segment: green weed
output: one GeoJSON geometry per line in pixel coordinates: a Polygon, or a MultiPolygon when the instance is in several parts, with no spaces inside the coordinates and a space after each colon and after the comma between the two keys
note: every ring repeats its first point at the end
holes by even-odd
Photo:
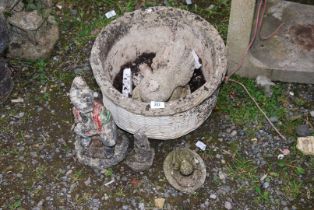
{"type": "Polygon", "coordinates": [[[236,180],[248,180],[252,182],[253,183],[258,182],[257,169],[257,168],[253,163],[252,161],[247,159],[243,157],[237,157],[230,165],[229,163],[228,169],[227,171],[229,176],[236,180]]]}
{"type": "Polygon", "coordinates": [[[11,204],[9,204],[8,208],[11,210],[15,210],[21,207],[22,203],[21,199],[15,199],[15,201],[11,204]]]}
{"type": "Polygon", "coordinates": [[[46,166],[42,165],[38,167],[37,167],[35,171],[36,179],[40,179],[39,180],[43,178],[44,177],[45,177],[47,170],[46,166]]]}
{"type": "MultiPolygon", "coordinates": [[[[264,117],[255,105],[253,101],[249,98],[245,92],[242,87],[235,83],[229,82],[230,83],[224,84],[219,95],[217,105],[218,109],[228,114],[231,118],[233,122],[239,125],[246,126],[250,126],[254,123],[261,122],[265,122],[264,117]]],[[[235,76],[234,78],[239,81],[243,83],[262,108],[267,114],[269,116],[277,116],[279,120],[284,119],[286,111],[280,102],[280,99],[282,96],[283,89],[279,83],[273,89],[273,94],[270,98],[265,95],[263,91],[256,86],[254,80],[239,77],[235,76]]]]}
{"type": "Polygon", "coordinates": [[[72,179],[74,182],[81,180],[84,176],[83,171],[81,168],[80,170],[78,170],[73,174],[72,179]]]}
{"type": "Polygon", "coordinates": [[[291,198],[296,199],[299,195],[301,193],[301,189],[303,186],[302,182],[297,180],[294,180],[287,182],[283,189],[283,190],[285,193],[285,195],[291,198]]]}

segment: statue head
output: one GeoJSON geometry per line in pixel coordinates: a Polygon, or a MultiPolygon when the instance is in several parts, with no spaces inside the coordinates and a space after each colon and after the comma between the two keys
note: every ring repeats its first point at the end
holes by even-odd
{"type": "Polygon", "coordinates": [[[74,78],[70,91],[70,99],[72,103],[75,107],[77,109],[82,113],[91,112],[93,109],[94,94],[92,90],[88,87],[86,83],[82,77],[79,76],[74,78]]]}

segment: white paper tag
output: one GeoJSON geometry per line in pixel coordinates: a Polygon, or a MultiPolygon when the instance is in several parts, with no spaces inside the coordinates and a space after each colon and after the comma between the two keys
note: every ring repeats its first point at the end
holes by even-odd
{"type": "Polygon", "coordinates": [[[201,65],[200,60],[198,56],[195,51],[196,50],[192,50],[192,54],[195,60],[195,68],[198,69],[202,67],[202,63],[201,65]]]}
{"type": "Polygon", "coordinates": [[[201,141],[197,141],[197,143],[195,145],[200,149],[204,151],[205,151],[205,150],[207,146],[206,144],[205,144],[201,141]]]}
{"type": "Polygon", "coordinates": [[[152,8],[150,8],[146,9],[146,11],[147,13],[151,13],[153,11],[152,8]]]}
{"type": "Polygon", "coordinates": [[[122,83],[123,83],[122,91],[122,95],[126,97],[129,97],[132,92],[132,81],[131,76],[132,78],[132,73],[130,68],[127,68],[123,70],[123,79],[122,83]]]}
{"type": "Polygon", "coordinates": [[[161,109],[165,108],[165,104],[166,103],[162,102],[151,101],[150,105],[151,109],[161,109]]]}
{"type": "Polygon", "coordinates": [[[109,19],[112,17],[116,16],[116,14],[115,10],[112,10],[108,12],[104,15],[109,19]]]}

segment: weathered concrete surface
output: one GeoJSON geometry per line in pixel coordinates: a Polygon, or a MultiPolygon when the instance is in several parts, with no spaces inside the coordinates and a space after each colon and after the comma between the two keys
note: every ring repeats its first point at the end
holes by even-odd
{"type": "MultiPolygon", "coordinates": [[[[251,27],[253,23],[254,15],[255,1],[249,0],[232,0],[229,24],[228,30],[227,47],[228,69],[228,73],[234,70],[239,64],[241,59],[249,44],[251,35],[251,27]]],[[[247,58],[245,61],[245,66],[247,63],[247,58]]]]}
{"type": "Polygon", "coordinates": [[[195,152],[189,149],[185,148],[176,148],[171,152],[169,153],[164,161],[163,166],[163,170],[165,174],[166,178],[171,185],[178,190],[185,193],[192,193],[198,189],[204,184],[206,177],[206,167],[202,158],[195,152]]]}
{"type": "MultiPolygon", "coordinates": [[[[314,83],[314,6],[310,5],[306,5],[284,1],[277,1],[277,3],[272,3],[269,7],[263,21],[263,26],[260,33],[262,38],[267,36],[276,30],[281,23],[285,23],[278,32],[278,33],[266,40],[262,39],[258,36],[251,50],[238,74],[244,76],[254,78],[258,75],[264,75],[274,80],[289,82],[310,83],[314,83]]],[[[229,31],[228,43],[229,55],[229,70],[234,69],[241,57],[241,53],[246,50],[243,48],[244,41],[239,41],[234,38],[236,30],[234,31],[229,31]],[[236,51],[243,49],[243,51],[236,51]]],[[[243,25],[243,19],[238,16],[235,18],[231,11],[230,28],[235,25],[248,27],[248,25],[243,25]]],[[[241,33],[239,37],[247,38],[241,33]]],[[[231,10],[239,9],[238,7],[231,10]]],[[[248,2],[244,0],[240,2],[248,2]]],[[[247,13],[242,11],[239,13],[247,13]]]]}

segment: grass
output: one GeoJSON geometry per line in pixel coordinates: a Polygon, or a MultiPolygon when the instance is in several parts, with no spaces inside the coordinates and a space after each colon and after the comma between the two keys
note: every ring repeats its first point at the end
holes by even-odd
{"type": "Polygon", "coordinates": [[[287,197],[288,196],[290,198],[295,199],[301,194],[301,190],[303,187],[303,183],[300,181],[294,180],[290,180],[292,181],[287,182],[285,186],[283,187],[283,191],[287,197]]]}
{"type": "Polygon", "coordinates": [[[237,156],[235,160],[230,164],[229,164],[227,172],[228,172],[228,175],[234,179],[239,180],[249,180],[254,183],[259,181],[258,180],[257,171],[257,167],[254,165],[252,161],[243,157],[239,156],[237,156]]]}
{"type": "Polygon", "coordinates": [[[13,203],[9,204],[8,209],[13,210],[15,210],[21,207],[22,203],[21,199],[17,198],[18,199],[15,199],[13,203]]]}
{"type": "Polygon", "coordinates": [[[46,166],[42,165],[38,166],[35,170],[35,175],[37,180],[41,180],[42,179],[46,176],[47,168],[46,166]]]}
{"type": "Polygon", "coordinates": [[[103,170],[103,174],[107,177],[112,177],[113,176],[113,172],[112,168],[108,168],[103,170]]]}
{"type": "Polygon", "coordinates": [[[124,188],[123,187],[119,187],[115,193],[115,196],[118,197],[126,197],[126,193],[124,192],[124,188]]]}
{"type": "Polygon", "coordinates": [[[73,183],[74,182],[76,182],[82,180],[84,177],[83,169],[81,169],[76,171],[75,171],[72,176],[73,183]]]}
{"type": "MultiPolygon", "coordinates": [[[[232,179],[238,181],[248,181],[249,185],[250,186],[243,186],[238,189],[238,191],[244,193],[248,191],[252,191],[252,193],[256,192],[256,196],[254,198],[254,202],[258,204],[262,203],[265,204],[269,203],[270,199],[270,192],[261,188],[260,186],[260,182],[258,172],[258,166],[254,165],[252,161],[238,154],[235,159],[232,163],[228,165],[227,169],[228,175],[232,179]]],[[[271,180],[266,180],[269,181],[271,180]]]]}
{"type": "MultiPolygon", "coordinates": [[[[224,84],[219,95],[217,105],[218,110],[222,111],[230,116],[232,121],[238,125],[245,127],[252,127],[252,124],[258,124],[265,121],[265,118],[255,105],[253,101],[249,98],[243,88],[237,84],[231,82],[224,84]]],[[[273,93],[271,97],[267,97],[263,91],[255,85],[255,81],[250,79],[244,78],[237,76],[232,77],[241,82],[246,86],[249,91],[269,117],[276,116],[280,120],[285,121],[286,114],[286,110],[281,100],[284,98],[283,91],[283,87],[281,84],[277,84],[273,89],[273,93]]]]}

